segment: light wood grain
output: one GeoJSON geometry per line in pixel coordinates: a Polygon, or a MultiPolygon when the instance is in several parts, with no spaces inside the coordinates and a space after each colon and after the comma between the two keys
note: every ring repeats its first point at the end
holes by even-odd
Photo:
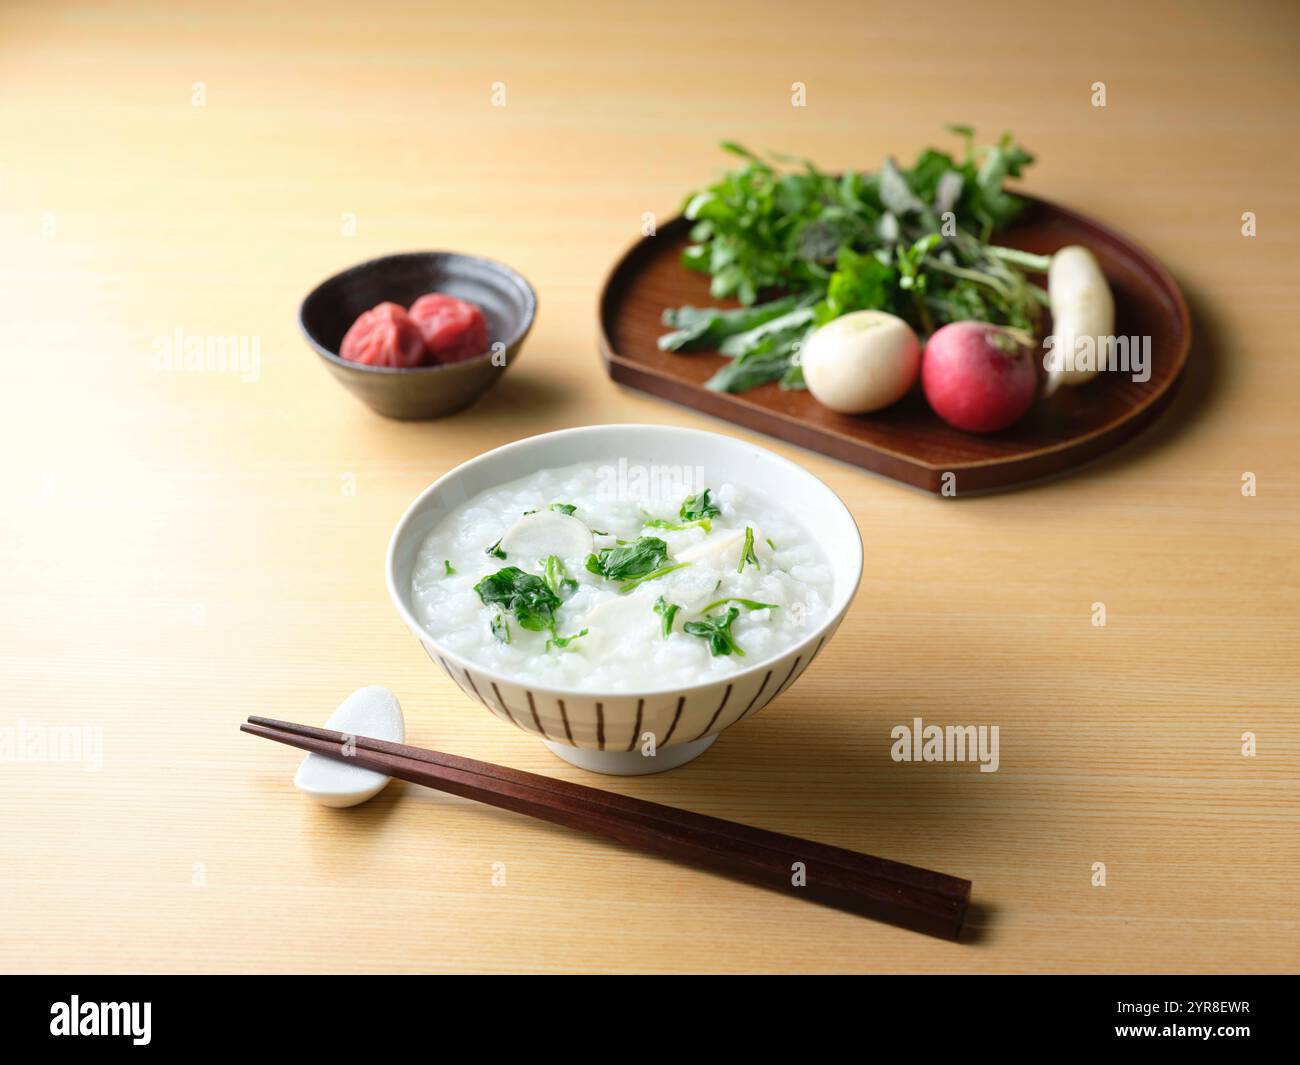
{"type": "Polygon", "coordinates": [[[1298,15],[1291,4],[877,5],[824,3],[626,8],[496,3],[433,13],[422,5],[182,5],[13,3],[0,10],[0,211],[5,499],[0,533],[2,724],[101,727],[103,770],[48,763],[0,764],[0,966],[7,970],[432,971],[1295,971],[1300,953],[1294,886],[1300,867],[1300,617],[1297,311],[1298,15]],[[473,706],[430,665],[385,599],[381,559],[394,520],[429,480],[484,449],[543,430],[606,420],[720,426],[606,381],[594,350],[596,290],[607,265],[638,235],[643,211],[666,216],[722,163],[719,137],[811,156],[830,168],[869,165],[940,139],[945,120],[1014,132],[1040,155],[1026,186],[1114,224],[1154,250],[1187,289],[1198,334],[1188,381],[1173,412],[1129,449],[1066,480],[999,497],[944,502],[780,444],[849,503],[867,541],[866,579],[841,632],[799,686],[684,770],[608,784],[617,790],[970,877],[980,909],[970,942],[947,944],[751,889],[488,809],[399,786],[353,812],[317,809],[290,788],[294,754],[235,731],[247,713],[319,722],[356,686],[386,683],[403,699],[411,742],[576,780],[589,778],[473,706]],[[518,365],[476,409],[443,424],[396,424],[376,418],[330,381],[295,332],[296,302],[325,274],[374,254],[418,247],[473,251],[511,262],[538,287],[541,316],[518,365]],[[1000,725],[1002,768],[892,763],[889,729],[918,715],[931,722],[1000,725]],[[259,337],[258,378],[155,370],[155,339],[174,332],[259,337]],[[1242,211],[1258,213],[1258,237],[1240,235],[1242,211]],[[790,106],[791,82],[807,83],[808,107],[790,106]],[[1090,84],[1101,80],[1109,106],[1089,106],[1090,84]],[[206,83],[207,107],[191,107],[192,83],[206,83]],[[1259,737],[1256,758],[1239,753],[1245,731],[1259,737]],[[356,212],[357,236],[340,235],[342,213],[356,212]],[[1091,625],[1092,603],[1106,603],[1107,627],[1091,625]]]}

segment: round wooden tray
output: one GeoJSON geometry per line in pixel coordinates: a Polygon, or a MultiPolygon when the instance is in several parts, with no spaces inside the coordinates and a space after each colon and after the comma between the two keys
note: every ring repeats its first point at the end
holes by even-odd
{"type": "Polygon", "coordinates": [[[1095,253],[1115,294],[1117,335],[1151,338],[1151,377],[1144,383],[1118,371],[1104,372],[1083,387],[1063,387],[1047,400],[1039,399],[1021,421],[998,435],[969,435],[940,421],[917,390],[887,410],[857,417],[835,413],[817,403],[806,391],[783,391],[775,382],[738,395],[711,392],[702,386],[725,360],[713,352],[673,353],[658,350],[662,310],[684,304],[715,305],[708,292],[709,279],[680,265],[691,223],[679,216],[633,246],[610,272],[600,298],[600,345],[610,376],[616,381],[937,493],[962,495],[1010,488],[1073,469],[1120,445],[1153,420],[1169,403],[1187,361],[1191,335],[1187,305],[1176,283],[1156,259],[1126,237],[1073,211],[1027,196],[1028,207],[1017,223],[998,234],[998,243],[1045,255],[1069,244],[1083,244],[1095,253]]]}

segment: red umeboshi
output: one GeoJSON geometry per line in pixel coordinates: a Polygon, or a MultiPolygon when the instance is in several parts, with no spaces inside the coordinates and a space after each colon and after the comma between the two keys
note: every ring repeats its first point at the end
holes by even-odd
{"type": "Polygon", "coordinates": [[[343,359],[372,366],[403,368],[416,367],[426,362],[425,346],[420,330],[412,320],[406,310],[396,303],[383,302],[360,315],[343,338],[340,355],[343,359]]]}
{"type": "Polygon", "coordinates": [[[422,334],[425,347],[434,361],[442,363],[464,360],[485,353],[488,348],[488,326],[482,310],[475,304],[441,293],[434,292],[421,297],[410,307],[410,316],[422,334]]]}

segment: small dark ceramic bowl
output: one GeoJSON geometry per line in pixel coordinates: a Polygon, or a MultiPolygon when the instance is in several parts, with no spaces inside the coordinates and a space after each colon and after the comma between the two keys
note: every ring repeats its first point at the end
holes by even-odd
{"type": "Polygon", "coordinates": [[[439,418],[465,408],[495,384],[515,358],[533,322],[536,310],[536,295],[526,280],[507,266],[490,260],[450,252],[413,252],[386,256],[360,263],[322,282],[304,299],[299,312],[299,324],[305,338],[337,381],[377,412],[391,418],[414,420],[439,418]],[[435,290],[478,304],[487,320],[491,348],[485,354],[454,363],[407,369],[369,366],[342,359],[338,353],[344,336],[359,314],[387,300],[408,307],[421,296],[435,290]]]}

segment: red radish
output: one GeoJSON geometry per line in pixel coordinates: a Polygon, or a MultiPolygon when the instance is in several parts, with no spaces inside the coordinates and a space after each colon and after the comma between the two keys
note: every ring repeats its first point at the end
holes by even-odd
{"type": "Polygon", "coordinates": [[[924,393],[934,411],[948,423],[960,429],[976,433],[996,432],[1012,424],[1027,411],[1034,397],[1037,381],[1031,348],[1011,331],[984,322],[962,321],[945,325],[930,337],[923,354],[921,376],[924,393]]]}
{"type": "Polygon", "coordinates": [[[368,365],[395,368],[409,368],[421,365],[425,360],[425,346],[419,330],[404,308],[393,302],[384,302],[361,314],[345,334],[340,349],[342,359],[368,365]]]}
{"type": "Polygon", "coordinates": [[[419,328],[432,361],[443,363],[464,360],[484,353],[488,348],[488,327],[482,310],[475,304],[441,293],[429,293],[415,301],[410,310],[411,318],[419,328]]]}

